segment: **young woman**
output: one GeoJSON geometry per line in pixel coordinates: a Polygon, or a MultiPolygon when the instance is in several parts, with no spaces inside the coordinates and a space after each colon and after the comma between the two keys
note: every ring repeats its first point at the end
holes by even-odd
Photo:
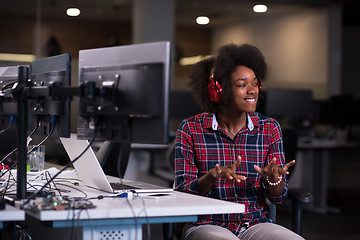
{"type": "Polygon", "coordinates": [[[196,100],[202,107],[205,112],[182,121],[178,128],[175,149],[175,172],[176,188],[181,191],[243,204],[245,205],[245,213],[207,215],[197,222],[186,225],[183,230],[183,238],[187,240],[196,239],[210,240],[215,239],[303,239],[302,237],[279,225],[272,223],[265,208],[265,197],[273,203],[280,204],[284,201],[287,194],[287,169],[295,163],[295,160],[285,165],[281,128],[277,121],[255,112],[261,86],[261,81],[266,75],[266,65],[263,55],[256,47],[246,44],[240,45],[230,44],[221,47],[217,56],[202,61],[196,64],[191,75],[190,85],[196,100]]]}

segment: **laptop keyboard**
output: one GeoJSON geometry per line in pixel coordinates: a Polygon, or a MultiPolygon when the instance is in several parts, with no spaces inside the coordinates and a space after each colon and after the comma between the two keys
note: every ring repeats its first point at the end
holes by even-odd
{"type": "Polygon", "coordinates": [[[132,186],[117,182],[111,182],[110,184],[113,189],[116,190],[121,190],[136,189],[140,189],[137,187],[132,186]]]}

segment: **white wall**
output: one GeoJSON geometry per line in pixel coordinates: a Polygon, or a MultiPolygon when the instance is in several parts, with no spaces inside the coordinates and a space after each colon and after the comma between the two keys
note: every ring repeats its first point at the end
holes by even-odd
{"type": "Polygon", "coordinates": [[[268,73],[264,83],[264,88],[286,88],[309,89],[313,90],[313,97],[316,99],[324,99],[328,97],[328,50],[329,46],[328,33],[328,10],[323,8],[309,9],[311,8],[302,8],[298,11],[274,16],[270,15],[264,15],[258,18],[243,22],[221,27],[214,30],[213,35],[212,49],[215,50],[220,46],[227,43],[248,43],[257,46],[263,53],[266,59],[268,66],[268,73]]]}

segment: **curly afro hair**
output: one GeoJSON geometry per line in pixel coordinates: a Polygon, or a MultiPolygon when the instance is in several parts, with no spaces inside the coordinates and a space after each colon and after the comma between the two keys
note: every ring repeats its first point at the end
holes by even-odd
{"type": "Polygon", "coordinates": [[[216,57],[212,57],[198,62],[191,71],[189,85],[191,88],[194,98],[204,111],[209,112],[217,113],[231,105],[233,101],[233,97],[231,89],[231,75],[238,66],[245,66],[253,70],[259,80],[263,80],[265,77],[267,68],[264,57],[260,50],[257,47],[247,44],[238,45],[234,44],[227,44],[220,48],[216,57]],[[222,90],[222,101],[218,104],[215,102],[211,101],[208,95],[208,85],[212,68],[214,68],[214,80],[220,83],[222,90]]]}

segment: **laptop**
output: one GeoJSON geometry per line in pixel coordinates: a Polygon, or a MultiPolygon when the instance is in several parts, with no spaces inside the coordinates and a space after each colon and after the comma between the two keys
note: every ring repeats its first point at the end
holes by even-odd
{"type": "MultiPolygon", "coordinates": [[[[136,192],[137,194],[152,195],[156,196],[157,195],[170,194],[173,192],[173,188],[164,187],[142,182],[135,182],[123,179],[119,180],[116,182],[110,182],[106,176],[97,158],[95,153],[91,147],[77,160],[73,164],[73,165],[81,181],[88,187],[93,188],[107,192],[112,193],[132,192],[136,192]]],[[[78,139],[76,134],[71,134],[69,138],[65,138],[59,137],[67,153],[71,160],[72,160],[79,156],[80,154],[90,143],[86,140],[82,140],[78,139]]]]}

